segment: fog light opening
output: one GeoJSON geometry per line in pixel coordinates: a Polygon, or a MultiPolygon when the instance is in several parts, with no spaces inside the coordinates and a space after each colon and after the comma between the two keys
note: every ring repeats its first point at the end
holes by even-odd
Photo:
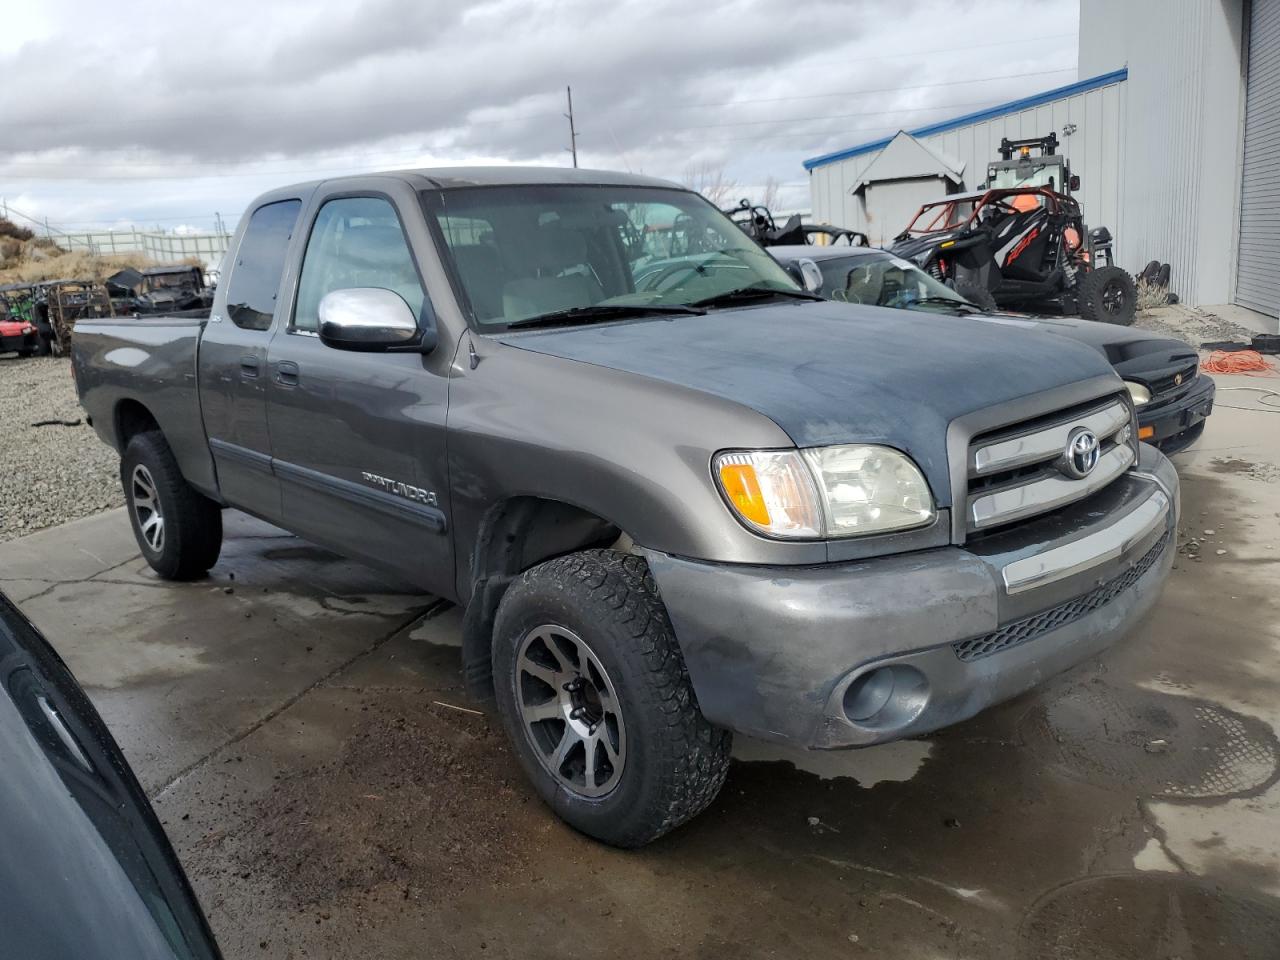
{"type": "Polygon", "coordinates": [[[915,720],[926,707],[929,695],[929,685],[925,676],[916,668],[899,663],[872,669],[856,677],[845,690],[842,703],[844,712],[849,721],[860,726],[882,730],[903,727],[915,720]]]}

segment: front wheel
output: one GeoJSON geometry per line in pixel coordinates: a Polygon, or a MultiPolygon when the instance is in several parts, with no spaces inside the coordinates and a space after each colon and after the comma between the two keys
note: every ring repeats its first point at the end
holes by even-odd
{"type": "Polygon", "coordinates": [[[1117,266],[1101,266],[1082,274],[1077,282],[1077,298],[1079,314],[1084,319],[1120,325],[1131,325],[1134,319],[1137,305],[1137,290],[1134,281],[1126,271],[1117,266]]]}
{"type": "Polygon", "coordinates": [[[700,712],[677,641],[644,559],[608,550],[590,550],[547,561],[522,574],[507,591],[498,609],[493,642],[494,675],[499,711],[524,770],[548,805],[571,826],[605,843],[626,848],[643,846],[694,817],[714,800],[727,774],[732,734],[712,726],[700,712]]]}

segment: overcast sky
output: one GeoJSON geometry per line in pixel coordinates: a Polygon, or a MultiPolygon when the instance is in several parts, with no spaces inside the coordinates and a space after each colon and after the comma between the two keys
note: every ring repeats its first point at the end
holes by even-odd
{"type": "Polygon", "coordinates": [[[680,180],[692,166],[721,166],[748,196],[770,176],[783,183],[782,207],[808,208],[806,158],[1076,80],[1077,0],[734,0],[525,0],[319,0],[295,5],[258,0],[188,3],[177,0],[6,0],[0,44],[0,122],[5,150],[0,162],[0,196],[16,209],[73,229],[109,223],[209,227],[215,210],[233,224],[253,195],[275,185],[348,172],[469,163],[570,164],[564,86],[572,84],[581,166],[634,170],[680,180]]]}

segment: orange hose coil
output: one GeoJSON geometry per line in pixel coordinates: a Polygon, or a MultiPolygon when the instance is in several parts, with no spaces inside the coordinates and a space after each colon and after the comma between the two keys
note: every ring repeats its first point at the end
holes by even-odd
{"type": "Polygon", "coordinates": [[[1233,351],[1213,351],[1205,362],[1201,366],[1201,370],[1208,373],[1233,374],[1271,373],[1272,369],[1268,362],[1259,352],[1252,350],[1233,351]]]}

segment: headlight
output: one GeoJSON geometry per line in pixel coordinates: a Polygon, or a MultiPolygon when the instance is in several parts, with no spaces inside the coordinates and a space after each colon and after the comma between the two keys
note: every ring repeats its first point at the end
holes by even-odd
{"type": "Polygon", "coordinates": [[[888,532],[927,525],[936,516],[929,488],[919,469],[907,456],[890,448],[873,445],[843,445],[791,451],[744,451],[718,454],[712,464],[719,484],[733,510],[750,527],[768,535],[792,539],[839,538],[888,532]]]}
{"type": "Polygon", "coordinates": [[[1141,406],[1147,403],[1151,400],[1151,393],[1147,387],[1139,383],[1125,380],[1124,382],[1127,389],[1135,406],[1141,406]]]}

